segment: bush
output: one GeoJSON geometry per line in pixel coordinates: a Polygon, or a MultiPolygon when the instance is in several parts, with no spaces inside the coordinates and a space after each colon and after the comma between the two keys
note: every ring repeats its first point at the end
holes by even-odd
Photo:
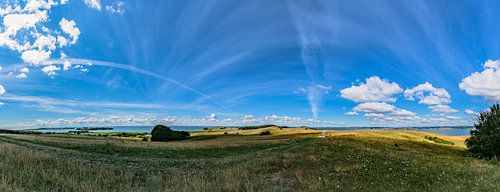
{"type": "Polygon", "coordinates": [[[238,127],[239,130],[247,130],[258,129],[272,127],[277,125],[267,124],[269,125],[264,125],[252,126],[248,126],[238,127]]]}
{"type": "Polygon", "coordinates": [[[443,139],[436,137],[429,136],[425,136],[426,139],[434,142],[437,143],[443,144],[454,145],[454,142],[443,139]]]}
{"type": "Polygon", "coordinates": [[[495,104],[488,110],[480,113],[476,118],[475,130],[471,130],[471,137],[465,141],[470,155],[486,159],[490,159],[494,157],[500,158],[500,104],[495,104]]]}
{"type": "Polygon", "coordinates": [[[153,129],[151,133],[151,141],[171,141],[187,139],[190,135],[188,132],[184,131],[174,131],[172,130],[168,127],[161,125],[156,125],[153,129]]]}
{"type": "Polygon", "coordinates": [[[261,132],[260,135],[271,135],[271,132],[269,131],[263,131],[265,132],[261,132]]]}

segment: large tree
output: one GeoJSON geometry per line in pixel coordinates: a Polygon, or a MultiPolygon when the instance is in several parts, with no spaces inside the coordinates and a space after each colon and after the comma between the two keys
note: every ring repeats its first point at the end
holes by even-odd
{"type": "Polygon", "coordinates": [[[500,106],[497,102],[497,104],[493,105],[490,109],[480,113],[476,118],[475,130],[471,130],[471,137],[465,141],[470,155],[475,156],[481,158],[490,159],[494,157],[500,158],[500,106]]]}
{"type": "Polygon", "coordinates": [[[152,137],[151,136],[151,141],[167,141],[182,140],[187,138],[191,135],[188,132],[184,131],[175,131],[170,129],[170,128],[163,125],[156,125],[153,129],[151,133],[152,137]]]}

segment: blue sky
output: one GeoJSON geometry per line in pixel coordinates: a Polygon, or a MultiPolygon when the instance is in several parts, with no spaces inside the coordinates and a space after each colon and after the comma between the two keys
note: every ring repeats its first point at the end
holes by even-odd
{"type": "Polygon", "coordinates": [[[7,0],[0,3],[0,118],[0,128],[16,128],[50,126],[154,124],[159,123],[181,125],[233,125],[270,123],[284,125],[339,126],[398,126],[471,125],[474,115],[500,99],[500,47],[498,2],[490,1],[275,1],[268,0],[254,1],[193,1],[32,0],[28,1],[7,0]]]}

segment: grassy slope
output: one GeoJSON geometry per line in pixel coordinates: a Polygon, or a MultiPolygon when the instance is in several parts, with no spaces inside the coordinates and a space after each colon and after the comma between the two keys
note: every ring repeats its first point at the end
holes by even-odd
{"type": "Polygon", "coordinates": [[[161,143],[121,140],[103,137],[68,135],[16,135],[4,134],[0,135],[0,191],[138,191],[280,191],[329,191],[333,190],[348,191],[356,190],[369,191],[500,191],[500,166],[498,161],[484,161],[465,157],[464,137],[454,137],[410,131],[323,131],[300,129],[290,129],[266,128],[255,130],[230,130],[194,133],[192,139],[177,142],[161,143]],[[426,136],[434,136],[456,143],[453,145],[439,144],[424,138],[426,136]],[[255,135],[266,130],[273,132],[273,136],[261,136],[255,135]],[[222,135],[226,132],[230,135],[222,135]]]}

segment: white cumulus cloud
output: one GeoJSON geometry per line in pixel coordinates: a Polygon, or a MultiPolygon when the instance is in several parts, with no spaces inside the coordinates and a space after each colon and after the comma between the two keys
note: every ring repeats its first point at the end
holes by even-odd
{"type": "MultiPolygon", "coordinates": [[[[67,34],[71,37],[71,44],[75,44],[77,41],[81,33],[78,27],[76,27],[76,22],[72,20],[68,20],[64,18],[63,17],[59,23],[59,24],[62,31],[67,34]]],[[[60,43],[61,45],[61,42],[60,43]]]]}
{"type": "Polygon", "coordinates": [[[50,66],[46,66],[42,68],[42,72],[46,73],[49,77],[55,77],[53,76],[57,75],[57,71],[61,70],[60,68],[54,65],[48,65],[50,66]]]}
{"type": "Polygon", "coordinates": [[[5,94],[6,90],[5,89],[1,84],[0,87],[0,95],[1,95],[5,94]]]}
{"type": "Polygon", "coordinates": [[[467,77],[462,80],[459,85],[460,89],[464,90],[467,94],[477,96],[481,96],[490,101],[500,101],[500,60],[487,60],[484,64],[484,70],[480,72],[475,72],[471,74],[467,77]]]}
{"type": "Polygon", "coordinates": [[[256,118],[252,115],[244,115],[243,120],[242,118],[243,123],[247,123],[256,121],[256,118]]]}
{"type": "Polygon", "coordinates": [[[125,11],[123,7],[125,4],[125,3],[121,1],[117,1],[110,5],[107,5],[106,8],[107,11],[112,14],[123,14],[125,11]]]}
{"type": "Polygon", "coordinates": [[[435,105],[433,106],[432,106],[427,107],[433,111],[431,112],[442,113],[453,113],[459,111],[455,109],[454,109],[447,105],[435,105]]]}
{"type": "Polygon", "coordinates": [[[69,44],[68,40],[66,40],[68,39],[62,36],[58,36],[57,39],[57,40],[59,47],[63,47],[69,44]]]}
{"type": "Polygon", "coordinates": [[[214,113],[211,114],[206,117],[206,120],[211,121],[216,121],[217,119],[217,115],[214,113]]]}
{"type": "Polygon", "coordinates": [[[423,83],[410,89],[406,89],[404,92],[404,97],[405,95],[406,99],[411,101],[415,100],[415,98],[419,99],[419,103],[421,104],[432,105],[436,105],[447,104],[451,102],[451,97],[447,91],[443,88],[437,88],[433,87],[433,85],[427,82],[423,83]]]}
{"type": "Polygon", "coordinates": [[[354,111],[351,111],[344,113],[349,116],[355,116],[360,115],[356,112],[354,111]]]}
{"type": "Polygon", "coordinates": [[[101,9],[101,5],[99,0],[84,0],[85,4],[89,7],[100,11],[101,9]]]}
{"type": "Polygon", "coordinates": [[[372,118],[384,118],[385,116],[384,114],[376,113],[368,113],[364,115],[365,117],[372,118]]]}
{"type": "Polygon", "coordinates": [[[354,85],[349,88],[342,89],[340,93],[343,98],[351,100],[355,102],[394,102],[397,100],[392,96],[399,93],[403,91],[398,84],[393,82],[392,83],[385,79],[380,79],[377,75],[366,79],[366,83],[362,83],[358,86],[354,86],[354,85]]]}
{"type": "Polygon", "coordinates": [[[25,68],[27,67],[23,68],[20,70],[20,72],[25,73],[29,73],[30,72],[29,68],[25,68]]]}
{"type": "Polygon", "coordinates": [[[40,9],[48,10],[51,9],[52,6],[58,4],[51,0],[46,1],[44,0],[28,0],[23,10],[28,12],[32,12],[37,11],[40,9]]]}
{"type": "Polygon", "coordinates": [[[398,108],[393,105],[382,102],[365,102],[367,103],[362,103],[353,108],[354,111],[369,113],[389,113],[394,111],[398,108]]]}
{"type": "Polygon", "coordinates": [[[397,116],[413,116],[416,114],[412,112],[404,109],[399,109],[390,113],[397,116]]]}
{"type": "Polygon", "coordinates": [[[22,53],[21,57],[24,62],[39,65],[37,64],[41,64],[44,61],[48,60],[50,57],[51,53],[50,51],[40,50],[27,50],[22,53]]]}
{"type": "Polygon", "coordinates": [[[127,116],[91,117],[81,117],[69,119],[57,118],[59,119],[40,119],[27,123],[36,127],[43,126],[55,126],[96,125],[100,126],[109,125],[132,125],[136,124],[140,125],[149,124],[164,124],[187,125],[218,125],[229,126],[246,124],[248,125],[271,124],[294,126],[307,125],[315,126],[316,125],[320,126],[331,125],[339,125],[341,124],[331,121],[323,121],[315,119],[309,119],[305,120],[297,117],[281,116],[276,115],[266,116],[266,118],[257,118],[252,115],[246,115],[241,118],[241,122],[230,117],[226,117],[214,120],[207,118],[178,118],[174,116],[161,116],[151,115],[145,116],[125,115],[127,116]]]}
{"type": "Polygon", "coordinates": [[[26,73],[21,73],[15,76],[15,77],[19,79],[23,79],[28,77],[27,76],[26,73]]]}
{"type": "Polygon", "coordinates": [[[15,36],[19,30],[24,29],[35,28],[36,24],[46,21],[48,17],[46,11],[35,11],[37,12],[27,14],[25,13],[17,13],[6,15],[3,19],[3,24],[5,28],[5,29],[4,33],[9,36],[15,36]]]}
{"type": "Polygon", "coordinates": [[[56,38],[50,35],[40,35],[36,40],[33,46],[34,48],[35,46],[38,50],[49,49],[47,50],[52,50],[56,49],[56,38]]]}
{"type": "Polygon", "coordinates": [[[388,114],[396,116],[413,116],[416,114],[412,112],[404,109],[401,109],[393,105],[383,102],[366,102],[364,103],[358,104],[357,106],[353,108],[354,113],[355,112],[374,113],[388,114]]]}
{"type": "Polygon", "coordinates": [[[470,115],[478,115],[478,112],[476,112],[470,109],[466,109],[464,112],[465,114],[470,115]]]}
{"type": "MultiPolygon", "coordinates": [[[[62,0],[58,2],[55,0],[29,0],[21,1],[13,0],[9,0],[0,4],[0,47],[7,48],[13,51],[20,53],[20,58],[26,63],[35,65],[39,65],[51,58],[51,54],[58,48],[71,44],[75,44],[81,32],[76,26],[75,21],[62,18],[59,23],[60,29],[49,29],[52,20],[50,17],[51,9],[56,6],[67,3],[67,0],[62,0]]],[[[22,74],[17,75],[18,78],[22,78],[29,72],[21,71],[22,74]]],[[[13,72],[11,75],[14,76],[13,72]]]]}
{"type": "Polygon", "coordinates": [[[71,63],[67,60],[63,62],[63,70],[66,71],[70,69],[71,67],[71,63]]]}

